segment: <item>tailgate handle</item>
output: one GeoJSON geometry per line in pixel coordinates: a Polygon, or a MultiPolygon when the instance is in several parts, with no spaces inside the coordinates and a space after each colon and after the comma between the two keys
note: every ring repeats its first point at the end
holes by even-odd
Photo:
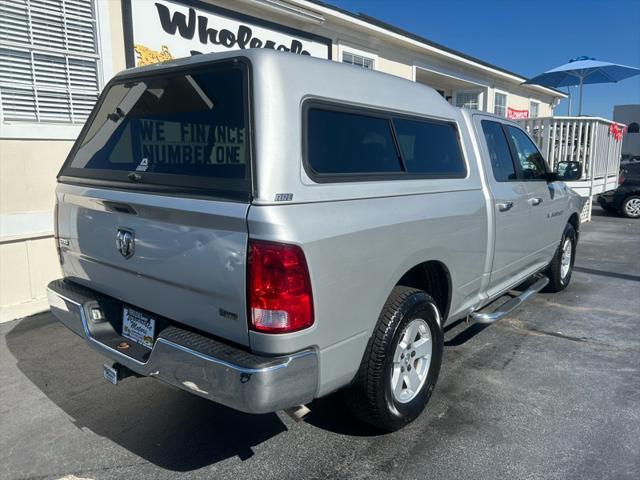
{"type": "Polygon", "coordinates": [[[98,203],[100,203],[104,206],[107,211],[137,215],[137,211],[130,205],[123,203],[107,201],[102,201],[98,203]]]}

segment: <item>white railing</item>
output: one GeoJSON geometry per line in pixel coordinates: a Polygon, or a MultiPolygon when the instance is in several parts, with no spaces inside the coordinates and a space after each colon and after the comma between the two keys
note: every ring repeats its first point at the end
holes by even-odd
{"type": "MultiPolygon", "coordinates": [[[[622,141],[611,132],[612,121],[596,117],[542,117],[519,120],[519,123],[526,129],[536,142],[551,168],[555,171],[559,162],[568,161],[579,162],[582,167],[582,175],[580,179],[566,183],[582,196],[588,198],[582,217],[583,221],[589,221],[591,217],[591,205],[595,195],[613,189],[617,188],[621,154],[622,141]]],[[[616,124],[622,129],[624,124],[616,124]]]]}

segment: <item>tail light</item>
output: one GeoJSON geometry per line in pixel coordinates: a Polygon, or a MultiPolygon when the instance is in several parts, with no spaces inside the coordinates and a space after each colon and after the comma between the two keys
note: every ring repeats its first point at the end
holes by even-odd
{"type": "Polygon", "coordinates": [[[622,185],[625,180],[624,173],[624,171],[621,171],[619,175],[618,184],[618,185],[622,185]]]}
{"type": "Polygon", "coordinates": [[[309,273],[304,254],[300,246],[262,241],[251,240],[249,244],[248,265],[248,300],[250,319],[250,328],[257,331],[269,333],[287,333],[297,331],[311,326],[314,322],[313,303],[309,273]]]}

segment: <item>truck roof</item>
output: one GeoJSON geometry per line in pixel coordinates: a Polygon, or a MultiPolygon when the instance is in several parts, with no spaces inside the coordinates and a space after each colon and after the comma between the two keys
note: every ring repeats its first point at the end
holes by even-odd
{"type": "MultiPolygon", "coordinates": [[[[358,90],[363,90],[384,96],[397,94],[399,98],[405,95],[420,99],[440,108],[459,110],[452,106],[438,93],[432,87],[393,75],[334,61],[262,48],[254,48],[227,52],[200,54],[146,66],[133,68],[119,72],[113,79],[117,81],[128,77],[161,72],[165,70],[190,66],[197,67],[227,59],[244,58],[248,59],[252,66],[256,81],[263,80],[263,71],[277,72],[281,82],[299,82],[318,77],[330,79],[339,87],[356,86],[358,90]]],[[[270,82],[277,80],[271,77],[270,82]]]]}

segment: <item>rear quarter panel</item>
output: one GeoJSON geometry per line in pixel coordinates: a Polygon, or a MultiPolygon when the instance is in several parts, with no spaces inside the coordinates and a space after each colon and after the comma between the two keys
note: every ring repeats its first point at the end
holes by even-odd
{"type": "Polygon", "coordinates": [[[314,298],[315,324],[310,329],[286,335],[270,335],[250,332],[251,349],[266,353],[280,353],[299,350],[311,345],[320,351],[320,396],[349,382],[354,376],[384,303],[394,286],[406,271],[423,261],[434,260],[442,262],[450,271],[452,287],[452,312],[459,310],[475,296],[480,288],[486,253],[487,219],[482,190],[464,191],[293,205],[250,207],[248,219],[251,237],[297,244],[302,246],[309,266],[314,298]]]}
{"type": "Polygon", "coordinates": [[[283,335],[272,335],[250,332],[251,349],[263,353],[287,353],[311,346],[318,348],[320,363],[319,395],[323,395],[350,382],[357,370],[384,303],[398,280],[413,266],[432,259],[442,262],[450,271],[452,287],[450,318],[478,302],[485,270],[489,232],[486,204],[472,139],[461,112],[444,101],[433,89],[389,75],[329,62],[288,55],[279,57],[253,56],[256,192],[247,217],[250,238],[293,243],[302,246],[309,264],[314,300],[315,324],[307,330],[283,335]],[[439,119],[457,124],[467,167],[466,178],[317,183],[307,175],[303,165],[303,103],[312,99],[439,119]],[[280,194],[287,194],[288,202],[275,202],[280,194]]]}

